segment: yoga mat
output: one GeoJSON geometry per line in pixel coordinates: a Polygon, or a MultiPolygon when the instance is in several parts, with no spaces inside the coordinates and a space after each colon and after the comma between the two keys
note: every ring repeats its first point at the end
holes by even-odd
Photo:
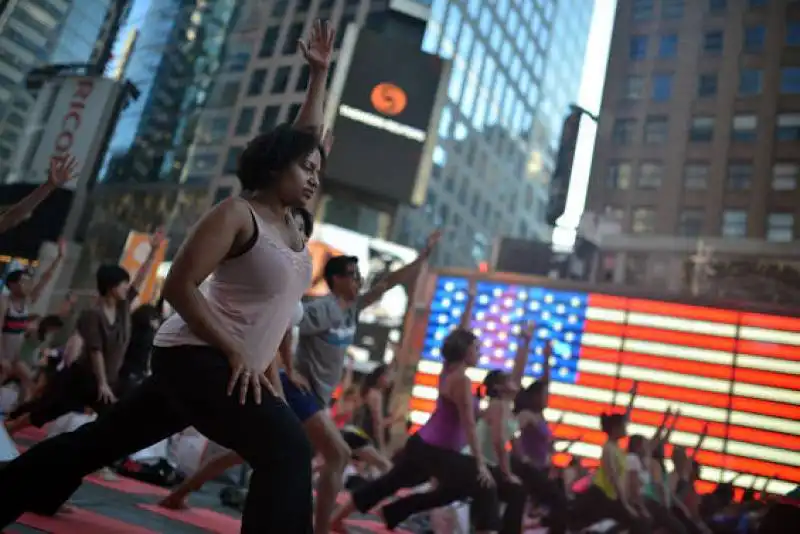
{"type": "Polygon", "coordinates": [[[115,519],[81,509],[75,509],[70,513],[59,514],[55,517],[45,517],[32,514],[25,514],[18,520],[19,524],[32,528],[38,529],[50,534],[158,534],[154,531],[138,526],[130,525],[115,519]]]}
{"type": "Polygon", "coordinates": [[[201,508],[191,508],[187,510],[171,510],[152,504],[138,504],[137,507],[167,518],[172,520],[204,529],[215,534],[238,534],[241,528],[241,524],[240,520],[227,515],[210,510],[201,508]]]}
{"type": "Polygon", "coordinates": [[[93,484],[125,493],[133,495],[164,496],[169,495],[169,490],[164,488],[145,483],[118,475],[118,480],[110,481],[105,479],[101,476],[94,474],[86,477],[85,480],[93,484]]]}

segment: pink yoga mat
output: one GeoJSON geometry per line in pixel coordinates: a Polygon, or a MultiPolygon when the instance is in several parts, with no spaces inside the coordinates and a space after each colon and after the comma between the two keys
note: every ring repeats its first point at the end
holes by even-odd
{"type": "Polygon", "coordinates": [[[191,508],[187,510],[171,510],[156,505],[148,504],[139,504],[138,507],[145,510],[176,521],[204,529],[215,534],[237,534],[240,532],[241,524],[240,520],[221,513],[206,509],[200,508],[191,508]]]}
{"type": "Polygon", "coordinates": [[[142,527],[127,524],[115,519],[81,509],[75,509],[72,513],[59,514],[55,517],[45,517],[32,514],[25,514],[18,520],[20,524],[52,534],[157,534],[153,531],[142,527]]]}
{"type": "Polygon", "coordinates": [[[118,476],[118,480],[111,481],[105,480],[102,476],[94,475],[89,475],[84,480],[93,484],[125,493],[135,495],[167,496],[170,491],[164,488],[145,483],[129,478],[118,476]]]}

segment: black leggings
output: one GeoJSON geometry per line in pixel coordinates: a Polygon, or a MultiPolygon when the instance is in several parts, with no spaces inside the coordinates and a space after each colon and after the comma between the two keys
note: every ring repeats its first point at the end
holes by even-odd
{"type": "Polygon", "coordinates": [[[551,534],[563,534],[567,528],[567,501],[563,486],[556,481],[550,479],[547,470],[535,468],[512,455],[511,460],[512,470],[522,481],[528,494],[538,503],[545,504],[549,509],[546,526],[551,534]]]}
{"type": "Polygon", "coordinates": [[[185,346],[154,349],[152,362],[154,374],[95,421],[76,430],[41,442],[0,470],[0,492],[3,496],[0,512],[0,529],[12,523],[24,512],[53,513],[80,486],[83,476],[192,426],[213,441],[240,454],[254,468],[242,522],[242,533],[251,534],[270,532],[285,534],[312,534],[311,448],[302,426],[290,408],[281,400],[262,390],[262,402],[258,406],[251,398],[242,406],[236,396],[227,396],[226,391],[230,373],[229,365],[221,353],[211,347],[185,346]]]}
{"type": "Polygon", "coordinates": [[[498,483],[496,488],[481,486],[477,476],[477,463],[473,457],[451,450],[430,445],[415,435],[410,438],[402,451],[396,458],[392,469],[385,475],[355,490],[352,495],[354,505],[360,512],[365,513],[400,489],[414,487],[435,479],[436,487],[430,491],[413,494],[395,501],[383,507],[383,515],[389,528],[393,528],[412,514],[444,506],[457,501],[471,499],[471,511],[473,524],[477,530],[499,530],[508,534],[521,532],[521,527],[525,498],[524,488],[508,483],[497,473],[493,473],[498,483]],[[507,504],[502,522],[499,517],[499,499],[507,504]]]}
{"type": "Polygon", "coordinates": [[[39,428],[70,412],[82,412],[89,407],[99,414],[107,411],[110,406],[98,400],[98,389],[96,380],[92,371],[82,363],[76,363],[52,376],[39,397],[19,406],[9,415],[11,420],[27,413],[30,417],[31,424],[39,428]]]}
{"type": "Polygon", "coordinates": [[[577,495],[572,508],[571,515],[574,519],[571,526],[574,530],[585,528],[593,524],[606,519],[613,519],[617,524],[616,529],[607,532],[617,532],[626,530],[633,534],[650,534],[651,526],[646,520],[632,516],[620,501],[608,498],[598,487],[593,485],[584,492],[577,495]]]}
{"type": "Polygon", "coordinates": [[[689,534],[689,532],[679,518],[674,515],[671,510],[653,499],[645,498],[645,505],[649,513],[653,520],[654,525],[670,534],[689,534]]]}

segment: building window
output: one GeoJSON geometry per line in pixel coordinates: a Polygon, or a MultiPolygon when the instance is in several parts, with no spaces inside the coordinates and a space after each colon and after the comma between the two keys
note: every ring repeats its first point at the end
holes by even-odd
{"type": "Polygon", "coordinates": [[[772,172],[771,187],[773,191],[791,191],[797,189],[798,177],[800,173],[800,164],[794,163],[778,163],[773,166],[772,172]]]}
{"type": "Polygon", "coordinates": [[[800,67],[785,67],[781,69],[780,90],[782,94],[800,94],[800,67]]]}
{"type": "Polygon", "coordinates": [[[235,174],[237,171],[240,157],[244,149],[243,147],[230,147],[227,154],[223,172],[228,175],[235,174]]]}
{"type": "Polygon", "coordinates": [[[279,114],[280,110],[280,106],[271,105],[265,108],[262,116],[262,120],[260,128],[260,133],[266,133],[274,129],[277,125],[277,121],[279,114]]]}
{"type": "Polygon", "coordinates": [[[251,131],[255,116],[255,108],[251,107],[246,107],[241,110],[235,129],[235,135],[248,135],[251,131]]]}
{"type": "Polygon", "coordinates": [[[288,110],[287,117],[287,122],[293,123],[299,115],[302,104],[296,103],[290,106],[288,110]]]}
{"type": "Polygon", "coordinates": [[[282,50],[282,55],[294,55],[298,50],[298,41],[303,37],[303,22],[293,24],[290,26],[285,38],[282,50]]]}
{"type": "Polygon", "coordinates": [[[644,127],[644,142],[647,144],[660,144],[665,142],[667,138],[668,128],[668,122],[666,117],[660,116],[647,116],[644,127]]]}
{"type": "Polygon", "coordinates": [[[659,163],[647,162],[640,165],[637,183],[637,187],[644,189],[657,189],[661,186],[663,175],[663,166],[659,163]]]}
{"type": "Polygon", "coordinates": [[[280,28],[279,26],[271,26],[266,29],[259,54],[260,57],[269,57],[275,53],[280,28]]]}
{"type": "Polygon", "coordinates": [[[786,29],[786,44],[789,46],[800,46],[800,21],[788,21],[786,29]]]}
{"type": "Polygon", "coordinates": [[[633,36],[630,40],[629,56],[631,60],[640,60],[645,59],[647,55],[648,36],[633,36]]]}
{"type": "Polygon", "coordinates": [[[310,68],[306,63],[301,69],[300,74],[297,80],[295,88],[297,92],[305,92],[308,87],[309,80],[310,76],[310,68]]]}
{"type": "Polygon", "coordinates": [[[763,50],[765,37],[765,30],[764,26],[757,25],[759,26],[749,26],[745,28],[744,37],[744,51],[748,53],[759,53],[763,50]]]}
{"type": "Polygon", "coordinates": [[[626,190],[630,188],[631,182],[632,167],[630,163],[622,162],[609,164],[609,166],[606,181],[606,187],[610,189],[626,190]]]}
{"type": "Polygon", "coordinates": [[[614,124],[612,134],[612,140],[617,144],[623,145],[630,144],[633,140],[636,123],[634,119],[617,119],[614,124]]]}
{"type": "Polygon", "coordinates": [[[716,96],[717,90],[717,73],[705,73],[699,75],[698,80],[697,92],[699,97],[703,98],[716,96]]]}
{"type": "Polygon", "coordinates": [[[649,20],[653,17],[654,7],[654,0],[633,0],[631,8],[631,13],[633,21],[642,21],[649,20]]]}
{"type": "Polygon", "coordinates": [[[717,13],[724,12],[727,6],[727,0],[709,0],[709,11],[713,13],[717,13]]]}
{"type": "Polygon", "coordinates": [[[754,115],[734,115],[732,123],[732,133],[731,131],[732,140],[738,142],[755,142],[757,135],[757,117],[754,115]]]}
{"type": "Polygon", "coordinates": [[[800,140],[800,114],[794,113],[789,113],[785,114],[779,114],[777,118],[776,134],[775,134],[777,141],[796,141],[800,140]]]}
{"type": "Polygon", "coordinates": [[[265,69],[254,70],[251,75],[248,86],[247,95],[252,96],[259,95],[263,93],[264,86],[266,78],[267,72],[265,69]]]}
{"type": "Polygon", "coordinates": [[[689,136],[690,141],[695,142],[709,142],[713,139],[714,123],[714,117],[704,116],[699,116],[697,117],[693,117],[691,122],[689,136]]]}
{"type": "Polygon", "coordinates": [[[736,238],[741,238],[746,236],[747,232],[747,212],[743,210],[724,210],[722,214],[722,221],[721,234],[723,237],[736,238]]]}
{"type": "Polygon", "coordinates": [[[794,240],[794,215],[790,213],[769,213],[767,218],[766,240],[774,242],[789,242],[794,240]]]}
{"type": "Polygon", "coordinates": [[[766,7],[767,4],[767,0],[748,0],[749,7],[752,9],[766,7]]]}
{"type": "Polygon", "coordinates": [[[704,36],[703,45],[704,52],[708,54],[718,54],[722,53],[724,40],[722,31],[717,30],[706,32],[704,36]]]}
{"type": "Polygon", "coordinates": [[[753,166],[751,163],[743,162],[733,162],[728,164],[728,170],[726,182],[726,189],[733,191],[745,191],[750,189],[752,183],[753,173],[753,166]]]}
{"type": "Polygon", "coordinates": [[[676,57],[677,53],[678,38],[674,33],[669,35],[665,35],[661,37],[659,45],[659,57],[663,59],[667,59],[676,57]]]}
{"type": "Polygon", "coordinates": [[[739,87],[739,96],[752,96],[757,95],[761,92],[762,82],[762,71],[757,69],[744,69],[740,72],[739,87]]]}
{"type": "Polygon", "coordinates": [[[707,164],[699,163],[691,163],[684,166],[683,179],[684,189],[689,190],[703,190],[707,189],[709,171],[709,167],[707,164]]]}
{"type": "Polygon", "coordinates": [[[665,101],[670,100],[672,83],[672,74],[657,74],[653,76],[652,95],[652,99],[656,101],[665,101]]]}
{"type": "Polygon", "coordinates": [[[679,215],[678,235],[685,237],[698,237],[702,234],[704,219],[704,210],[700,209],[683,209],[679,215]]]}
{"type": "Polygon", "coordinates": [[[669,19],[677,19],[683,17],[684,5],[684,0],[662,0],[662,7],[661,14],[662,18],[669,19]]]}
{"type": "Polygon", "coordinates": [[[288,84],[289,77],[291,72],[291,67],[287,66],[283,66],[278,68],[275,75],[272,86],[271,93],[276,94],[280,94],[285,92],[287,88],[288,84]]]}
{"type": "Polygon", "coordinates": [[[648,207],[639,207],[632,210],[632,232],[636,234],[650,234],[655,232],[655,224],[656,214],[655,209],[648,207]]]}
{"type": "Polygon", "coordinates": [[[643,95],[644,85],[644,77],[637,75],[630,75],[626,78],[623,90],[625,99],[636,100],[641,99],[643,95]]]}

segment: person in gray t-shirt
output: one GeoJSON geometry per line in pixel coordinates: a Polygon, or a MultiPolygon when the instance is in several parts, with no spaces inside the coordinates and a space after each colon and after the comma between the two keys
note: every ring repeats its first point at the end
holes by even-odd
{"type": "Polygon", "coordinates": [[[304,304],[304,314],[298,328],[298,342],[293,362],[285,366],[281,379],[286,400],[303,423],[314,448],[324,459],[317,487],[316,533],[327,534],[329,521],[335,506],[335,500],[342,487],[342,476],[352,453],[327,410],[332,394],[342,377],[346,350],[353,341],[359,312],[381,298],[384,293],[396,285],[410,281],[417,276],[420,267],[428,258],[440,236],[438,231],[429,237],[425,248],[415,261],[392,273],[361,295],[362,280],[357,257],[341,256],[330,258],[324,268],[324,277],[331,294],[304,304]]]}

